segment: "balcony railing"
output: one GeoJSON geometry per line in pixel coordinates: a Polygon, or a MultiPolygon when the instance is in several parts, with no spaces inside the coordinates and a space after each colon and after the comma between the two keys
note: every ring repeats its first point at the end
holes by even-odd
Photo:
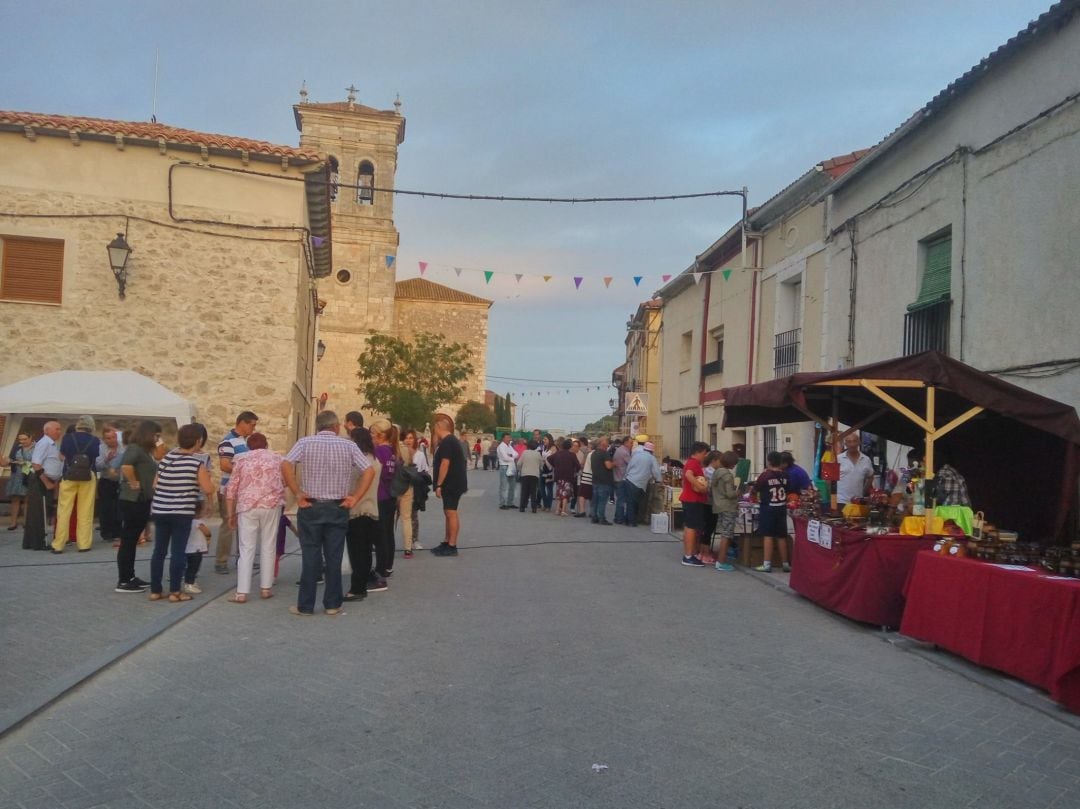
{"type": "Polygon", "coordinates": [[[903,354],[907,356],[929,350],[934,350],[947,354],[949,346],[949,334],[951,299],[940,302],[905,314],[903,354]]]}
{"type": "Polygon", "coordinates": [[[774,345],[774,378],[779,378],[791,375],[798,371],[798,358],[801,333],[801,329],[796,328],[776,335],[774,345]]]}
{"type": "Polygon", "coordinates": [[[718,359],[702,365],[701,372],[703,377],[716,374],[721,374],[723,371],[723,359],[718,359]]]}

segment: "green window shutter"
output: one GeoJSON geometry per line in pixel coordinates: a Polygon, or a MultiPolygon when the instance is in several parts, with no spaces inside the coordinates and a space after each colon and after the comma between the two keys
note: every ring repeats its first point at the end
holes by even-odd
{"type": "Polygon", "coordinates": [[[914,303],[908,305],[908,311],[919,310],[949,299],[951,292],[951,236],[927,244],[925,251],[925,266],[922,281],[917,299],[914,303]]]}

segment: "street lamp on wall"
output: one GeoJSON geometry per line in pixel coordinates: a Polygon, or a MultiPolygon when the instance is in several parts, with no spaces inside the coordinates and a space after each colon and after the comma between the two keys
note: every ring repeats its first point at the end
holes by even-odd
{"type": "Polygon", "coordinates": [[[321,361],[325,355],[326,349],[326,345],[321,339],[318,340],[316,352],[317,361],[321,361]]]}
{"type": "Polygon", "coordinates": [[[117,233],[116,237],[107,246],[107,250],[111,267],[118,285],[120,300],[125,299],[125,292],[127,277],[126,265],[132,250],[127,243],[123,233],[117,233]]]}

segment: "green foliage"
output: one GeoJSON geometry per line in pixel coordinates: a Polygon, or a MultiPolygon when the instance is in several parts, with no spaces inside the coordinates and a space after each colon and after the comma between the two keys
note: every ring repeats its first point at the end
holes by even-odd
{"type": "Polygon", "coordinates": [[[596,421],[588,424],[583,428],[583,432],[591,434],[610,434],[615,432],[618,427],[618,418],[614,415],[607,415],[596,421]]]}
{"type": "Polygon", "coordinates": [[[465,403],[458,412],[456,419],[458,426],[471,432],[477,432],[488,433],[493,432],[497,425],[495,412],[485,404],[475,401],[470,401],[465,403]]]}
{"type": "Polygon", "coordinates": [[[447,343],[444,335],[418,331],[411,343],[384,334],[372,335],[358,361],[359,369],[357,375],[361,382],[358,392],[365,396],[364,407],[387,415],[402,427],[422,428],[438,408],[458,400],[463,393],[465,381],[474,368],[468,360],[469,348],[461,343],[447,343]]]}

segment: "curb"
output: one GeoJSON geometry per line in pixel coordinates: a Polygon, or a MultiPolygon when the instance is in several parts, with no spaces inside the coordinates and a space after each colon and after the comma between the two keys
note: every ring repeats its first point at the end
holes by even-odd
{"type": "Polygon", "coordinates": [[[228,585],[215,594],[204,594],[204,596],[171,608],[168,612],[143,625],[130,637],[119,643],[112,645],[96,656],[72,668],[52,680],[26,698],[0,714],[0,739],[52,705],[80,685],[134,652],[175,625],[234,589],[236,576],[227,577],[228,585]]]}

